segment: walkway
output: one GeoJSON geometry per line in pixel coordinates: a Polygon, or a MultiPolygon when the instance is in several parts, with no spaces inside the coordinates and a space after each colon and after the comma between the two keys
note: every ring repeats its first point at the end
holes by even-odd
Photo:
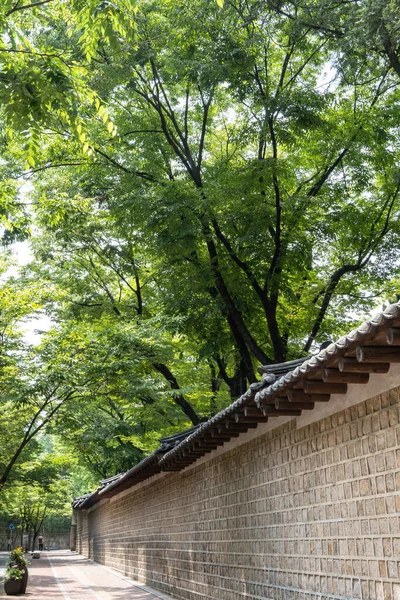
{"type": "MultiPolygon", "coordinates": [[[[29,569],[29,580],[27,592],[25,596],[26,600],[161,600],[172,600],[160,593],[150,591],[147,587],[132,581],[116,572],[87,560],[78,554],[67,551],[53,551],[51,552],[41,552],[41,559],[32,559],[29,569]]],[[[2,586],[0,586],[0,598],[10,598],[4,594],[2,586]]]]}
{"type": "Polygon", "coordinates": [[[4,573],[6,569],[6,563],[8,559],[8,553],[6,552],[0,552],[0,581],[2,580],[4,573]]]}

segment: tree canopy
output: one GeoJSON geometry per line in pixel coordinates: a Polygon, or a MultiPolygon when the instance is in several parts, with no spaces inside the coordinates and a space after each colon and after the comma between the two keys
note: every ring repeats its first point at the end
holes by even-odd
{"type": "MultiPolygon", "coordinates": [[[[26,432],[39,409],[46,411],[32,440],[49,430],[77,453],[85,467],[103,478],[130,467],[156,446],[158,438],[210,417],[257,380],[257,366],[305,356],[322,342],[347,330],[376,306],[395,297],[398,289],[399,222],[399,2],[333,2],[329,0],[288,1],[124,0],[63,3],[49,0],[35,3],[6,2],[2,10],[2,87],[3,177],[2,208],[5,240],[28,235],[34,259],[2,284],[3,296],[19,286],[27,296],[20,301],[21,313],[12,318],[12,337],[4,341],[4,380],[6,410],[22,412],[21,429],[26,432]],[[21,319],[44,310],[53,325],[34,348],[18,332],[21,319]]],[[[7,468],[19,445],[13,444],[5,471],[16,470],[20,456],[7,468]]]]}

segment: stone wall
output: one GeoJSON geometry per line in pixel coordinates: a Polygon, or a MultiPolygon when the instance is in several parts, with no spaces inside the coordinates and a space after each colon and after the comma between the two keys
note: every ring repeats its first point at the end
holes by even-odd
{"type": "MultiPolygon", "coordinates": [[[[76,547],[76,551],[85,556],[89,556],[89,535],[88,524],[89,520],[88,516],[87,511],[77,511],[74,517],[74,521],[76,524],[77,530],[76,547]]],[[[93,558],[93,556],[90,557],[93,558]]]]}
{"type": "MultiPolygon", "coordinates": [[[[68,549],[70,545],[70,530],[62,533],[45,533],[45,546],[50,548],[61,549],[68,549]]],[[[36,548],[38,548],[38,542],[36,542],[36,548]]]]}
{"type": "Polygon", "coordinates": [[[399,388],[397,388],[297,430],[294,420],[197,466],[175,474],[169,473],[137,490],[133,488],[87,511],[77,511],[78,551],[176,598],[184,600],[238,600],[251,599],[320,600],[331,599],[400,600],[400,459],[399,388]]]}
{"type": "MultiPolygon", "coordinates": [[[[70,546],[70,531],[68,530],[56,532],[49,532],[45,530],[44,534],[45,540],[45,546],[53,548],[68,549],[70,546]]],[[[6,526],[0,527],[0,551],[7,551],[7,542],[10,537],[10,532],[8,528],[8,523],[12,521],[9,519],[6,526]]],[[[21,532],[19,528],[13,530],[11,535],[12,547],[18,547],[21,543],[21,532]]],[[[38,547],[38,542],[36,539],[36,550],[38,547]]],[[[25,538],[27,541],[27,536],[25,538]]]]}

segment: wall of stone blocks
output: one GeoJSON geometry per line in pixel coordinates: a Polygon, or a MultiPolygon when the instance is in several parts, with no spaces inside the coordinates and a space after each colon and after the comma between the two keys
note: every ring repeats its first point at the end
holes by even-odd
{"type": "Polygon", "coordinates": [[[299,429],[294,420],[194,468],[158,479],[146,486],[115,497],[88,512],[78,511],[78,551],[178,599],[187,600],[280,600],[400,600],[400,458],[399,387],[299,429]]]}
{"type": "MultiPolygon", "coordinates": [[[[70,547],[70,531],[59,532],[57,533],[51,532],[47,532],[45,528],[45,546],[55,548],[66,549],[70,547]]],[[[11,537],[13,548],[19,546],[21,543],[21,532],[19,528],[14,529],[11,534],[11,536],[8,527],[10,520],[7,520],[6,524],[0,523],[0,551],[7,551],[7,540],[11,537]]],[[[36,539],[36,548],[38,548],[38,542],[36,539]]]]}
{"type": "Polygon", "coordinates": [[[76,551],[81,554],[85,556],[89,556],[89,517],[87,511],[77,511],[75,515],[76,526],[77,528],[76,547],[76,551]]]}

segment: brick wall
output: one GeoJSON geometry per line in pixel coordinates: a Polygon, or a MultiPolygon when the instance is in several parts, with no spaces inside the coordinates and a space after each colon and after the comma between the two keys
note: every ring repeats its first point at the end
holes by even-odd
{"type": "Polygon", "coordinates": [[[169,474],[138,490],[133,489],[109,500],[89,512],[78,511],[78,551],[93,558],[178,599],[191,600],[239,600],[250,599],[320,600],[331,599],[400,600],[400,460],[399,387],[297,430],[294,420],[195,467],[176,474],[169,474]]]}
{"type": "Polygon", "coordinates": [[[88,516],[87,511],[77,511],[75,517],[77,529],[76,551],[85,556],[89,556],[89,537],[88,524],[89,520],[88,516]]]}

